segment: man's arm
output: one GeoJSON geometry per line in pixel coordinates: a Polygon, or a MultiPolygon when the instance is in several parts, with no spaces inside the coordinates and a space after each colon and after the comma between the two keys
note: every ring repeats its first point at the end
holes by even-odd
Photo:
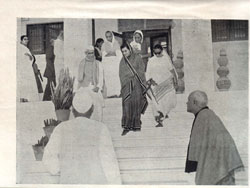
{"type": "Polygon", "coordinates": [[[53,132],[49,140],[49,141],[44,150],[43,161],[43,163],[51,174],[54,175],[55,175],[59,174],[60,170],[59,156],[60,144],[60,132],[59,127],[56,127],[53,132]]]}

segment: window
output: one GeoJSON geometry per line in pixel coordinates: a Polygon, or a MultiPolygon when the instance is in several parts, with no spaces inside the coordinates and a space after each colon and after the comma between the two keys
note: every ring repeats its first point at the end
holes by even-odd
{"type": "Polygon", "coordinates": [[[228,41],[247,40],[248,40],[248,21],[244,20],[213,20],[211,21],[212,29],[212,40],[213,42],[228,41]]]}
{"type": "Polygon", "coordinates": [[[50,23],[48,24],[41,24],[27,25],[27,36],[29,37],[29,41],[28,46],[31,51],[34,55],[39,54],[45,54],[45,50],[48,45],[49,45],[49,41],[52,39],[56,39],[61,29],[62,31],[63,29],[63,23],[50,23]]]}

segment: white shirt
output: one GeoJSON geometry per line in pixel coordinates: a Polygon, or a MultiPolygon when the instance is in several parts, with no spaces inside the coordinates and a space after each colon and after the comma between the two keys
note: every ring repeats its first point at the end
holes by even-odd
{"type": "Polygon", "coordinates": [[[82,117],[79,117],[62,123],[57,126],[51,136],[48,144],[45,148],[43,159],[44,164],[46,165],[51,174],[60,174],[60,183],[65,184],[121,184],[121,179],[117,160],[110,135],[106,125],[99,122],[82,117]]]}

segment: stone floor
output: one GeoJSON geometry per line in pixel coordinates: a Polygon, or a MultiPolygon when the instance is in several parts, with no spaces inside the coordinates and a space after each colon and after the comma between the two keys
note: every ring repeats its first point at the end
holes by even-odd
{"type": "MultiPolygon", "coordinates": [[[[193,116],[192,114],[186,112],[186,101],[187,95],[178,95],[178,106],[169,114],[170,118],[165,121],[163,128],[155,128],[155,123],[153,119],[150,106],[142,119],[142,132],[131,132],[122,138],[121,134],[122,130],[120,126],[121,114],[121,99],[107,99],[104,111],[104,121],[110,131],[119,164],[123,184],[152,184],[183,185],[190,185],[194,184],[194,175],[184,173],[185,158],[193,116]]],[[[17,105],[17,183],[22,184],[38,184],[58,183],[58,177],[49,174],[40,161],[36,161],[33,153],[32,146],[44,135],[43,128],[43,120],[50,118],[55,118],[55,114],[52,102],[37,102],[17,105]]],[[[247,92],[229,92],[227,93],[218,93],[210,94],[210,100],[209,107],[215,110],[225,124],[234,139],[246,168],[245,172],[241,172],[236,174],[237,185],[247,185],[248,179],[248,146],[248,113],[247,92]]]]}

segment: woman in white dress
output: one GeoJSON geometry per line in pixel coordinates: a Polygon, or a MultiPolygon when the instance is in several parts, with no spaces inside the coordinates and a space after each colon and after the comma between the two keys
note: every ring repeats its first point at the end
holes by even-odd
{"type": "Polygon", "coordinates": [[[152,85],[151,87],[152,89],[148,92],[151,96],[151,98],[153,114],[157,123],[156,127],[161,127],[163,126],[162,121],[166,118],[168,118],[168,115],[170,111],[174,108],[175,108],[177,102],[176,99],[175,87],[177,86],[177,75],[173,65],[172,65],[170,57],[168,55],[161,45],[158,44],[154,46],[154,54],[156,55],[149,59],[147,73],[146,71],[146,76],[147,80],[151,80],[152,85]]]}
{"type": "Polygon", "coordinates": [[[32,65],[34,58],[27,46],[28,42],[29,41],[27,36],[23,35],[22,37],[21,35],[21,42],[18,47],[17,60],[17,87],[18,85],[17,94],[17,98],[18,102],[26,102],[37,101],[39,100],[38,89],[36,83],[36,81],[32,65]]]}
{"type": "Polygon", "coordinates": [[[119,77],[119,63],[122,57],[122,55],[120,51],[120,46],[118,42],[114,37],[113,33],[111,31],[107,31],[105,34],[106,39],[103,45],[102,52],[103,57],[102,58],[102,64],[104,69],[105,75],[105,82],[107,89],[107,97],[118,97],[120,94],[120,89],[121,89],[119,77]]]}

